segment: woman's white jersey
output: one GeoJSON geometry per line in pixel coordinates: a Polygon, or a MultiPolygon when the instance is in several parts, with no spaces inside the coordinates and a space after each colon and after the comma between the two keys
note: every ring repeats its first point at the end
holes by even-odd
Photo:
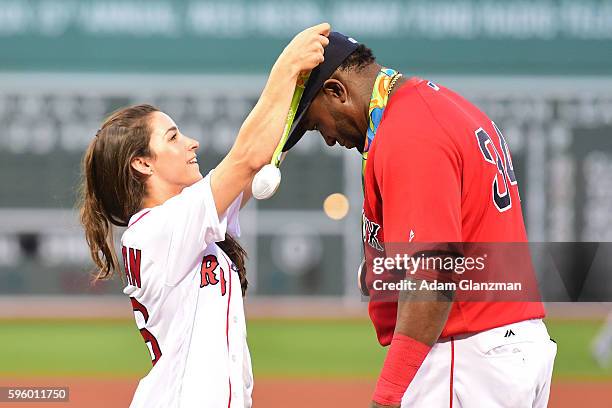
{"type": "Polygon", "coordinates": [[[141,211],[133,216],[121,239],[123,259],[127,282],[124,292],[130,297],[137,326],[150,351],[153,367],[139,383],[130,407],[211,407],[251,407],[252,381],[251,363],[246,338],[246,331],[241,288],[236,268],[229,258],[215,243],[224,240],[226,232],[235,237],[240,235],[238,217],[242,196],[238,197],[220,218],[217,213],[211,189],[210,174],[159,206],[141,211]]]}

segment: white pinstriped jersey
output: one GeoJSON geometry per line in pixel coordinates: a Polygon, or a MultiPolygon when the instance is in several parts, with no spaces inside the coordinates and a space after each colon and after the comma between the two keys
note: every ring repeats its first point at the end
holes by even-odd
{"type": "Polygon", "coordinates": [[[139,383],[130,407],[223,407],[251,407],[252,377],[250,356],[246,340],[246,329],[240,283],[236,268],[227,255],[214,243],[224,239],[226,231],[232,236],[239,236],[238,212],[240,208],[241,195],[234,201],[222,218],[218,217],[210,186],[210,174],[159,206],[141,211],[133,216],[121,239],[124,265],[128,282],[123,292],[131,298],[137,325],[151,353],[153,368],[139,383]]]}

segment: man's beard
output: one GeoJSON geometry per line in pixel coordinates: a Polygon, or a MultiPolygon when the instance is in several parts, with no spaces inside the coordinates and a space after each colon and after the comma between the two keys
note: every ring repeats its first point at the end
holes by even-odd
{"type": "Polygon", "coordinates": [[[341,136],[343,141],[354,145],[361,154],[365,143],[365,134],[359,134],[356,128],[352,122],[347,116],[334,111],[329,111],[335,123],[337,133],[341,136]]]}

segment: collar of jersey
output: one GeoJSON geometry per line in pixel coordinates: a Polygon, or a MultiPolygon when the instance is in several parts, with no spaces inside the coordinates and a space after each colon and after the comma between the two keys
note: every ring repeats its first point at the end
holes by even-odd
{"type": "Polygon", "coordinates": [[[131,227],[139,221],[152,210],[149,208],[145,208],[133,215],[130,219],[127,228],[131,227]]]}

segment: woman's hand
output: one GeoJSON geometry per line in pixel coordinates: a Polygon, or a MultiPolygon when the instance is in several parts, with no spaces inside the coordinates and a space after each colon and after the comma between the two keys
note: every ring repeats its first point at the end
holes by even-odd
{"type": "Polygon", "coordinates": [[[297,34],[285,48],[277,60],[274,68],[281,68],[288,69],[291,75],[296,77],[302,72],[306,72],[310,71],[320,64],[324,59],[323,55],[325,46],[329,44],[328,36],[332,27],[327,23],[322,23],[315,26],[308,28],[297,34]]]}

